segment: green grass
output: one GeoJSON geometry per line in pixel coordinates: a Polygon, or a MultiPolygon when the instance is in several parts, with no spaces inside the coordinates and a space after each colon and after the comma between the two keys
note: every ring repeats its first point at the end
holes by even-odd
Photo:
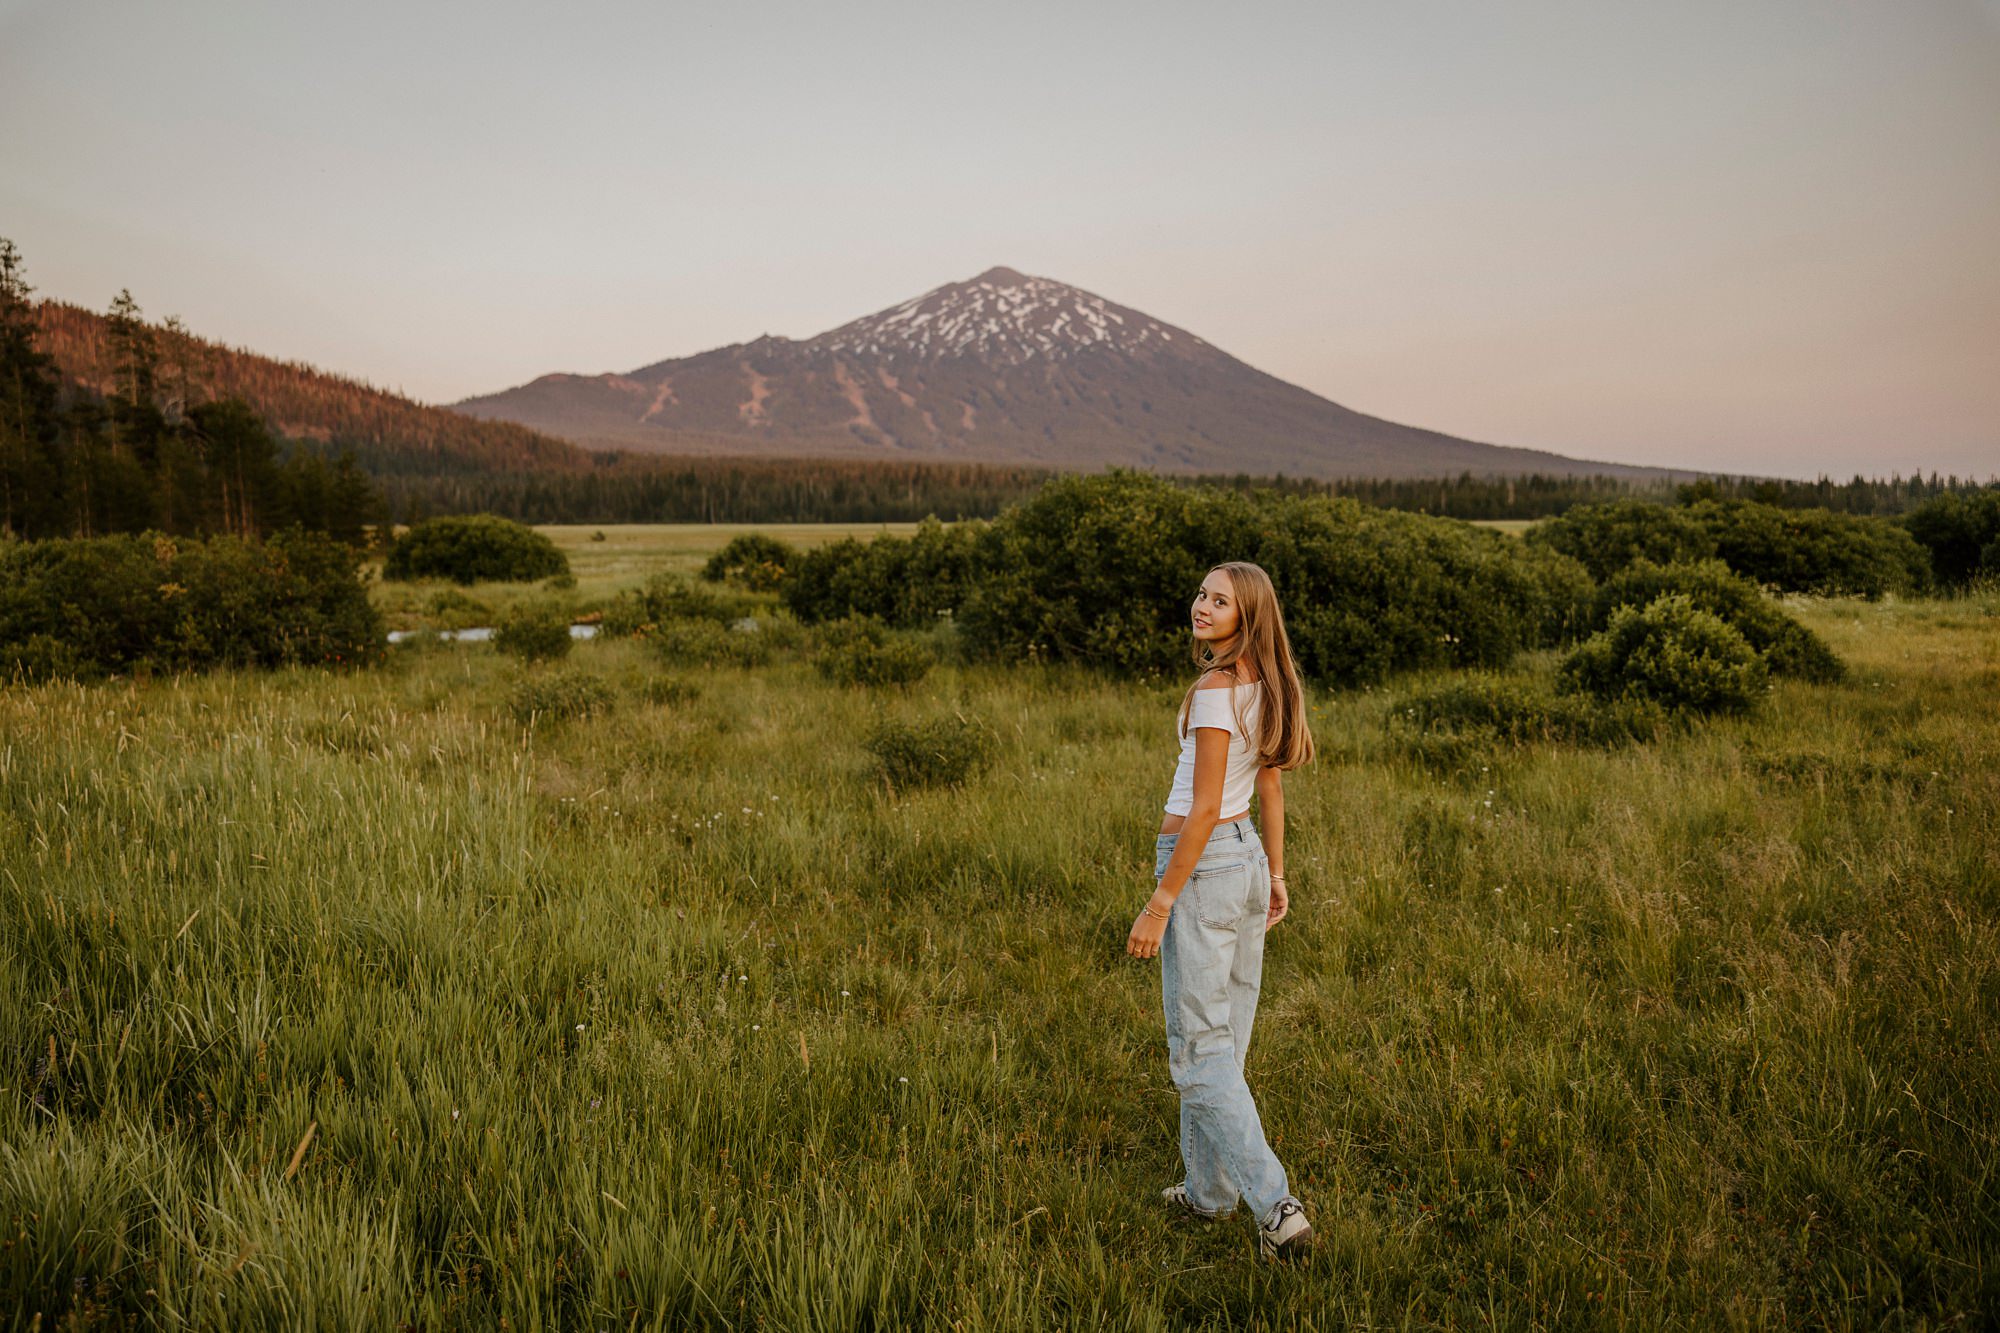
{"type": "Polygon", "coordinates": [[[373,581],[373,595],[391,629],[458,628],[492,624],[499,615],[524,601],[550,602],[568,614],[583,615],[603,609],[621,592],[639,589],[651,575],[667,570],[694,578],[708,558],[736,535],[761,531],[802,549],[851,536],[865,541],[883,532],[906,537],[918,529],[915,523],[873,524],[769,524],[539,525],[535,530],[549,536],[568,558],[576,586],[572,589],[548,589],[541,583],[489,583],[466,589],[441,579],[379,582],[381,559],[370,562],[363,573],[373,581]]]}
{"type": "MultiPolygon", "coordinates": [[[[1956,601],[1796,604],[1855,668],[1841,687],[1780,686],[1762,712],[1627,749],[1506,748],[1441,772],[1407,759],[1383,729],[1384,691],[1319,697],[1321,760],[1287,787],[1293,918],[1274,935],[1249,1079],[1323,1246],[1302,1270],[1259,1268],[1247,1221],[1190,1227],[1155,1201],[1179,1169],[1155,972],[1120,951],[1148,881],[1177,686],[1128,686],[1062,670],[944,665],[906,693],[833,687],[804,660],[670,677],[638,643],[581,643],[561,669],[599,676],[616,696],[610,713],[524,729],[508,702],[526,670],[481,644],[403,648],[375,674],[282,673],[0,691],[0,1042],[0,1321],[9,1326],[552,1328],[1631,1327],[1970,1327],[1999,1307],[2000,1011],[2000,597],[1956,601]],[[862,744],[877,721],[957,711],[991,722],[999,759],[964,788],[890,793],[862,744]]],[[[663,541],[577,566],[580,595],[639,578],[663,541]]]]}

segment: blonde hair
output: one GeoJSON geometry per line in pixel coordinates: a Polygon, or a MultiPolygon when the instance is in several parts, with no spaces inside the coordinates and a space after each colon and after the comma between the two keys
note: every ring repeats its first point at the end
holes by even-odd
{"type": "MultiPolygon", "coordinates": [[[[1316,749],[1308,726],[1303,691],[1276,594],[1268,574],[1255,563],[1238,561],[1219,564],[1208,572],[1224,572],[1232,580],[1239,619],[1236,635],[1219,648],[1197,641],[1193,650],[1194,661],[1205,670],[1221,670],[1235,676],[1236,663],[1246,660],[1255,666],[1262,704],[1256,746],[1259,765],[1291,771],[1312,760],[1316,749]]],[[[1195,690],[1199,687],[1199,677],[1185,694],[1180,712],[1180,732],[1185,736],[1195,690]]]]}

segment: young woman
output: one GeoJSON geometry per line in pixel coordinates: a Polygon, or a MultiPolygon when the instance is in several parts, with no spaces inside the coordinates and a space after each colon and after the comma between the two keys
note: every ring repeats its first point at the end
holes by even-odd
{"type": "Polygon", "coordinates": [[[1288,897],[1283,872],[1283,774],[1314,755],[1300,685],[1275,593],[1266,572],[1251,562],[1218,565],[1204,579],[1191,607],[1195,660],[1207,670],[1188,691],[1180,710],[1181,753],[1157,842],[1156,889],[1132,926],[1126,950],[1137,959],[1160,957],[1170,1073],[1181,1097],[1181,1147],[1186,1179],[1162,1192],[1166,1203],[1194,1216],[1213,1220],[1231,1214],[1241,1197],[1259,1224],[1259,1253],[1270,1260],[1296,1257],[1310,1248],[1313,1236],[1302,1205],[1289,1191],[1285,1170],[1266,1142],[1243,1071],[1259,993],[1266,931],[1287,915],[1288,897]],[[1249,818],[1252,788],[1257,796],[1264,838],[1249,818]]]}

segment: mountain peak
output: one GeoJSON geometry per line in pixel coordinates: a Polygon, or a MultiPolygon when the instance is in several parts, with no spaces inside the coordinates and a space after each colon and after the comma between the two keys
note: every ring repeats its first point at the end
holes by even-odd
{"type": "Polygon", "coordinates": [[[811,351],[931,361],[971,356],[996,365],[1014,365],[1034,359],[1065,359],[1086,352],[1111,352],[1148,360],[1164,355],[1183,358],[1209,351],[1208,346],[1194,335],[1070,285],[998,265],[970,279],[944,286],[822,334],[802,346],[811,351]]]}

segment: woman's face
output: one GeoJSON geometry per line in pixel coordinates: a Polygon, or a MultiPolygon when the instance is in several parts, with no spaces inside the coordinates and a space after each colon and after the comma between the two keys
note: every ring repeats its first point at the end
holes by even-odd
{"type": "Polygon", "coordinates": [[[1191,608],[1192,630],[1196,641],[1225,644],[1235,636],[1241,623],[1233,581],[1225,571],[1217,570],[1208,573],[1196,595],[1191,608]]]}

